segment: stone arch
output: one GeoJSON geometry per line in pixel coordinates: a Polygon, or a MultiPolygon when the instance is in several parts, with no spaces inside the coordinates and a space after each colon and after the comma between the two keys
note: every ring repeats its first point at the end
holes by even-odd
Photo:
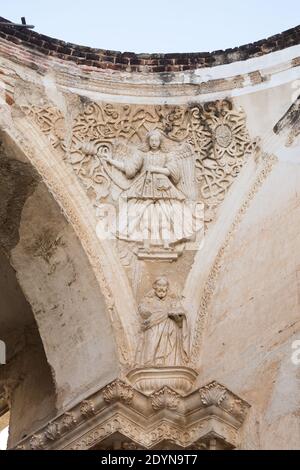
{"type": "MultiPolygon", "coordinates": [[[[44,423],[75,402],[84,398],[85,394],[97,389],[116,377],[119,372],[119,355],[112,323],[113,305],[108,305],[92,266],[71,224],[65,215],[69,209],[62,209],[53,197],[54,187],[49,188],[28,157],[29,147],[17,129],[2,127],[0,134],[1,147],[0,166],[2,174],[1,195],[1,243],[2,289],[2,309],[5,314],[1,315],[1,339],[6,343],[8,351],[8,365],[1,367],[0,378],[1,395],[11,404],[10,446],[37,429],[44,423]]],[[[33,142],[37,152],[41,151],[37,142],[33,142]]]]}
{"type": "Polygon", "coordinates": [[[88,209],[89,205],[87,196],[81,187],[71,169],[66,167],[65,163],[59,154],[54,149],[46,137],[37,129],[26,115],[19,108],[11,113],[10,108],[5,116],[10,125],[3,124],[6,133],[13,143],[24,155],[39,175],[56,201],[60,209],[64,214],[66,219],[71,225],[79,240],[93,270],[99,286],[104,296],[114,330],[118,349],[120,362],[126,365],[133,363],[138,329],[137,311],[135,301],[128,280],[115,252],[112,250],[110,241],[99,241],[96,232],[97,220],[94,213],[88,209]],[[14,112],[13,121],[11,116],[14,112]]]}
{"type": "Polygon", "coordinates": [[[6,364],[0,366],[0,416],[10,410],[9,443],[14,443],[48,420],[56,415],[56,399],[55,386],[49,365],[47,361],[43,345],[31,307],[25,298],[17,279],[16,273],[10,263],[8,257],[4,254],[2,245],[0,252],[1,269],[0,274],[0,311],[1,315],[0,326],[0,334],[6,348],[6,364]]]}

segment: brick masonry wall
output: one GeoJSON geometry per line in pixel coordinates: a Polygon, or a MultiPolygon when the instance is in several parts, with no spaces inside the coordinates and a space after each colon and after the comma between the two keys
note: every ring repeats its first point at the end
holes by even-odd
{"type": "MultiPolygon", "coordinates": [[[[81,46],[48,37],[31,30],[15,28],[10,26],[2,25],[0,29],[0,37],[6,40],[29,48],[49,56],[53,56],[65,60],[72,61],[80,65],[113,70],[139,72],[175,72],[215,66],[254,58],[300,44],[300,25],[282,33],[256,42],[231,49],[213,51],[215,52],[151,54],[136,54],[132,52],[122,52],[99,49],[81,46]]],[[[10,22],[0,17],[0,22],[10,22]]]]}

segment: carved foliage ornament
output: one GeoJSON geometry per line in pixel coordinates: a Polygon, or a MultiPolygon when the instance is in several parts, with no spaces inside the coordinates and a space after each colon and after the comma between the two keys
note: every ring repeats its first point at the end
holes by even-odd
{"type": "Polygon", "coordinates": [[[218,405],[219,407],[226,397],[226,389],[222,386],[218,384],[214,383],[212,383],[200,389],[201,403],[205,406],[218,405]]]}
{"type": "Polygon", "coordinates": [[[90,400],[86,400],[81,403],[80,411],[83,416],[87,417],[92,416],[95,414],[95,410],[93,402],[90,400]]]}
{"type": "Polygon", "coordinates": [[[152,407],[154,410],[158,410],[166,408],[172,410],[177,410],[179,406],[181,396],[174,391],[167,387],[163,387],[162,389],[156,392],[155,392],[151,395],[152,401],[151,400],[152,407]]]}
{"type": "Polygon", "coordinates": [[[240,399],[231,392],[229,391],[223,386],[216,382],[213,382],[199,389],[202,404],[206,407],[213,406],[217,406],[223,409],[236,418],[238,421],[243,422],[246,415],[247,410],[249,409],[249,405],[245,402],[240,399]]]}
{"type": "Polygon", "coordinates": [[[30,440],[29,445],[30,443],[30,449],[33,450],[40,450],[44,448],[45,440],[43,435],[33,435],[30,440]]]}
{"type": "Polygon", "coordinates": [[[46,429],[45,434],[45,436],[48,440],[53,441],[59,437],[61,433],[60,430],[60,426],[57,424],[59,423],[49,423],[49,424],[46,429]]]}
{"type": "Polygon", "coordinates": [[[168,387],[164,387],[148,396],[135,391],[130,386],[118,379],[74,407],[70,411],[48,423],[40,432],[26,438],[16,446],[16,449],[30,450],[51,449],[90,449],[103,443],[103,447],[107,446],[106,439],[117,433],[122,435],[128,443],[128,449],[132,444],[147,448],[151,448],[164,442],[169,442],[180,447],[203,446],[211,435],[217,435],[221,442],[227,442],[231,447],[235,447],[237,442],[237,431],[241,426],[245,418],[249,405],[220,384],[213,382],[186,396],[181,396],[168,387]],[[167,409],[167,419],[165,414],[160,412],[167,409]],[[199,409],[203,410],[199,421],[199,409]],[[121,402],[121,406],[116,406],[116,402],[121,402]],[[83,422],[85,432],[82,427],[83,422]]]}
{"type": "Polygon", "coordinates": [[[251,143],[246,126],[245,113],[240,109],[234,109],[229,99],[202,105],[198,104],[187,106],[154,106],[116,105],[102,103],[86,102],[81,113],[75,118],[71,132],[66,135],[63,116],[56,108],[31,106],[22,108],[49,138],[55,148],[61,147],[96,208],[106,202],[112,203],[117,201],[120,195],[132,184],[123,172],[110,162],[117,160],[124,163],[132,161],[133,155],[147,155],[146,142],[148,133],[154,130],[160,131],[163,138],[161,153],[165,156],[173,157],[181,177],[176,187],[184,194],[186,199],[200,201],[205,204],[206,221],[213,219],[215,209],[224,198],[234,179],[238,175],[247,155],[251,150],[251,143]]]}
{"type": "Polygon", "coordinates": [[[119,380],[117,380],[112,383],[106,386],[103,391],[103,394],[105,401],[109,403],[115,400],[120,400],[124,402],[126,404],[130,404],[133,398],[134,392],[132,388],[130,386],[119,380]]]}
{"type": "Polygon", "coordinates": [[[65,129],[65,122],[64,117],[58,108],[51,107],[25,106],[22,108],[25,113],[31,117],[40,129],[50,140],[54,148],[64,147],[65,129]]]}

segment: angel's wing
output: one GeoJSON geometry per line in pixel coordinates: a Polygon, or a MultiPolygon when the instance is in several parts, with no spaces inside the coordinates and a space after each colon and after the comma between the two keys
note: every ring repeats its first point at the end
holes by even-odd
{"type": "Polygon", "coordinates": [[[197,196],[196,190],[195,169],[195,157],[192,148],[189,144],[185,143],[178,147],[176,154],[176,159],[180,169],[181,174],[181,178],[178,187],[190,200],[196,200],[197,196]]]}

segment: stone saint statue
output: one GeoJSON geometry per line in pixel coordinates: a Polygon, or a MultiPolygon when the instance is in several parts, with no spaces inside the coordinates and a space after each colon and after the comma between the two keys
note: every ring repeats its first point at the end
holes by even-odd
{"type": "Polygon", "coordinates": [[[134,151],[129,158],[122,161],[107,157],[103,159],[124,174],[128,180],[133,180],[128,189],[123,192],[122,198],[126,203],[125,217],[120,216],[121,221],[118,232],[118,239],[129,241],[142,242],[147,250],[152,246],[168,249],[169,245],[191,238],[194,232],[192,218],[186,215],[187,210],[186,206],[188,202],[187,188],[192,188],[193,182],[192,178],[184,177],[187,172],[189,176],[193,171],[188,167],[194,165],[190,152],[179,156],[172,153],[166,152],[162,149],[162,135],[157,129],[148,133],[146,144],[143,149],[134,151]],[[188,168],[189,172],[183,170],[188,168]]]}
{"type": "Polygon", "coordinates": [[[169,292],[169,282],[167,278],[163,277],[158,277],[155,281],[152,289],[143,299],[139,306],[139,313],[141,317],[141,325],[142,335],[137,349],[136,358],[136,364],[146,366],[184,366],[188,363],[189,345],[189,341],[187,327],[186,314],[179,298],[169,292]]]}

